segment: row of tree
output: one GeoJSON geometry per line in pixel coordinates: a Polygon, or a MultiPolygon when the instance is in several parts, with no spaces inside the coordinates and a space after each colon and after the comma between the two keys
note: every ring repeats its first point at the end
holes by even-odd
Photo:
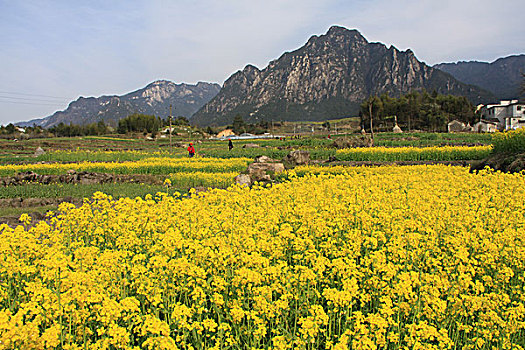
{"type": "Polygon", "coordinates": [[[117,129],[117,133],[124,134],[131,132],[139,132],[156,133],[163,124],[162,118],[151,115],[139,114],[135,113],[130,115],[127,117],[119,120],[117,129]]]}
{"type": "Polygon", "coordinates": [[[435,92],[429,93],[425,91],[420,92],[414,91],[396,98],[392,98],[387,93],[379,96],[371,96],[361,104],[360,114],[362,126],[368,131],[371,127],[377,131],[391,131],[396,119],[399,126],[403,129],[407,130],[446,131],[448,122],[455,120],[473,124],[476,120],[475,108],[466,97],[461,96],[445,95],[439,94],[435,92]]]}
{"type": "MultiPolygon", "coordinates": [[[[372,129],[378,131],[391,131],[396,121],[402,129],[408,130],[446,131],[448,122],[454,119],[473,124],[476,120],[475,109],[466,97],[433,93],[414,91],[396,98],[390,97],[387,93],[379,96],[371,96],[362,103],[360,110],[361,126],[368,130],[372,129]]],[[[121,134],[137,132],[144,133],[157,133],[160,128],[168,125],[177,126],[189,126],[189,120],[181,116],[171,120],[149,115],[135,113],[119,120],[117,130],[121,134]]],[[[95,123],[84,125],[67,124],[61,123],[48,130],[59,137],[65,137],[108,134],[114,130],[102,121],[95,123]]],[[[237,134],[247,133],[260,134],[268,131],[271,126],[269,121],[264,121],[254,124],[246,123],[241,115],[236,115],[230,128],[237,134]]],[[[12,134],[17,130],[13,124],[0,127],[0,134],[12,134]]],[[[214,132],[209,128],[208,133],[214,132]]]]}
{"type": "Polygon", "coordinates": [[[246,123],[243,117],[239,113],[234,117],[232,125],[227,126],[227,128],[231,128],[235,134],[239,135],[243,133],[260,134],[267,132],[270,127],[270,122],[264,120],[254,124],[246,123]]]}
{"type": "Polygon", "coordinates": [[[77,136],[100,135],[108,134],[111,130],[102,120],[97,123],[94,123],[83,125],[70,124],[68,125],[62,122],[57,125],[47,129],[57,137],[70,137],[77,136]]]}

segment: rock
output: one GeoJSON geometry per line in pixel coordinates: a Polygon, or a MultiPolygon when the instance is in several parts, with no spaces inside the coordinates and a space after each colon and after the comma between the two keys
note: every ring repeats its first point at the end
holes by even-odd
{"type": "Polygon", "coordinates": [[[523,157],[518,157],[512,161],[512,163],[507,167],[507,171],[511,173],[518,173],[524,170],[525,170],[525,157],[521,156],[523,157]]]}
{"type": "Polygon", "coordinates": [[[43,184],[49,184],[53,181],[53,177],[49,175],[42,175],[40,181],[43,184]]]}
{"type": "Polygon", "coordinates": [[[242,149],[243,148],[260,148],[260,145],[252,143],[250,143],[243,145],[242,149]]]}
{"type": "Polygon", "coordinates": [[[245,174],[240,174],[234,178],[236,184],[241,185],[239,186],[247,187],[251,186],[252,183],[251,178],[249,175],[245,174]]]}
{"type": "Polygon", "coordinates": [[[310,162],[310,154],[308,151],[300,150],[296,150],[291,152],[286,156],[284,160],[294,164],[299,165],[306,164],[310,162]]]}
{"type": "Polygon", "coordinates": [[[248,174],[252,175],[250,174],[260,171],[262,171],[266,173],[270,172],[274,173],[281,172],[285,170],[283,163],[253,163],[248,166],[248,174]]]}
{"type": "Polygon", "coordinates": [[[249,165],[247,169],[247,174],[241,174],[235,177],[235,183],[239,184],[243,186],[250,186],[255,182],[272,182],[272,175],[276,173],[281,172],[285,170],[283,163],[278,162],[275,160],[265,156],[260,156],[255,158],[255,162],[249,165]]]}
{"type": "Polygon", "coordinates": [[[271,158],[263,155],[261,156],[259,156],[255,157],[255,163],[273,163],[278,161],[276,160],[271,158]]]}
{"type": "Polygon", "coordinates": [[[253,163],[249,165],[247,170],[252,182],[258,181],[259,182],[271,182],[271,175],[275,173],[281,172],[285,170],[283,163],[253,163]]]}
{"type": "Polygon", "coordinates": [[[18,208],[22,207],[22,203],[23,199],[19,197],[20,198],[12,198],[10,201],[9,206],[18,208]]]}
{"type": "Polygon", "coordinates": [[[35,150],[34,155],[36,157],[40,156],[46,153],[41,147],[39,147],[35,150]]]}
{"type": "Polygon", "coordinates": [[[52,202],[45,198],[27,198],[22,201],[22,205],[20,206],[27,208],[32,207],[36,207],[48,205],[52,202]]]}
{"type": "Polygon", "coordinates": [[[2,198],[4,199],[0,199],[0,207],[21,207],[22,198],[2,198]]]}
{"type": "Polygon", "coordinates": [[[331,146],[331,147],[339,149],[349,148],[364,147],[369,147],[373,146],[373,141],[369,135],[365,134],[361,136],[357,136],[346,138],[341,138],[335,139],[331,146]]]}
{"type": "Polygon", "coordinates": [[[494,170],[509,173],[516,173],[525,170],[525,153],[523,154],[494,154],[484,160],[471,163],[470,168],[470,173],[476,173],[486,167],[488,167],[494,170]]]}

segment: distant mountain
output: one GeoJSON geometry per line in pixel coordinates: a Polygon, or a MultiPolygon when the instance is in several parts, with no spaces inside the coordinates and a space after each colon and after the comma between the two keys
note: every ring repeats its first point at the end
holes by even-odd
{"type": "Polygon", "coordinates": [[[525,73],[525,54],[500,58],[491,63],[474,61],[467,62],[447,63],[443,63],[432,66],[450,74],[459,80],[465,83],[476,85],[493,93],[498,99],[511,99],[520,97],[520,86],[522,82],[522,73],[525,73]]]}
{"type": "Polygon", "coordinates": [[[425,89],[445,94],[464,95],[474,102],[494,100],[494,96],[487,91],[460,82],[450,75],[418,61],[411,50],[400,51],[394,47],[387,47],[380,43],[370,43],[356,30],[349,30],[342,27],[332,26],[325,35],[311,37],[305,45],[295,51],[285,53],[262,70],[250,65],[232,75],[225,83],[219,94],[192,116],[190,122],[200,125],[222,125],[231,123],[235,114],[240,114],[249,122],[264,120],[324,120],[339,117],[358,114],[360,103],[371,95],[386,93],[397,96],[415,89],[425,89]]]}
{"type": "Polygon", "coordinates": [[[102,120],[111,125],[118,125],[118,120],[134,113],[139,113],[167,117],[169,113],[169,105],[173,105],[173,116],[184,116],[188,118],[217,94],[220,89],[220,84],[200,82],[195,85],[185,84],[176,84],[170,81],[160,80],[152,83],[141,89],[122,96],[108,96],[80,98],[70,103],[66,110],[56,112],[52,115],[45,118],[31,120],[27,122],[16,123],[21,126],[30,126],[34,124],[46,128],[52,127],[60,123],[84,125],[102,120]]]}

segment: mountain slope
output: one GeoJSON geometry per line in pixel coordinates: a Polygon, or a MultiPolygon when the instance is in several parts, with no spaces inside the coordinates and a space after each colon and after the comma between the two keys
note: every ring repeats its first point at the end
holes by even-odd
{"type": "Polygon", "coordinates": [[[426,89],[448,94],[465,95],[475,102],[486,100],[494,100],[492,94],[477,87],[467,85],[458,81],[448,74],[419,62],[410,50],[402,52],[394,47],[388,48],[380,43],[370,43],[356,30],[334,26],[324,35],[311,37],[304,46],[292,52],[285,53],[278,59],[271,62],[262,70],[250,65],[232,75],[225,83],[218,95],[191,117],[191,122],[200,125],[221,125],[231,123],[235,114],[240,114],[247,120],[253,122],[263,120],[321,120],[350,115],[357,115],[360,103],[370,95],[385,93],[396,95],[408,92],[413,89],[426,89]]]}
{"type": "Polygon", "coordinates": [[[179,84],[164,80],[160,80],[152,83],[143,88],[122,96],[106,96],[85,98],[81,97],[70,103],[66,110],[56,112],[52,115],[42,119],[37,119],[26,122],[18,123],[18,125],[38,125],[46,128],[54,126],[60,123],[84,125],[102,120],[109,124],[116,125],[119,119],[123,118],[133,113],[141,113],[165,117],[169,116],[169,105],[173,105],[173,115],[189,117],[216,95],[220,89],[220,85],[200,82],[195,85],[179,84]]]}
{"type": "Polygon", "coordinates": [[[457,79],[463,82],[479,86],[491,92],[501,99],[511,99],[520,97],[520,85],[522,81],[522,77],[521,73],[525,73],[525,54],[501,58],[491,63],[472,61],[468,62],[444,63],[434,65],[434,67],[452,75],[457,79]]]}

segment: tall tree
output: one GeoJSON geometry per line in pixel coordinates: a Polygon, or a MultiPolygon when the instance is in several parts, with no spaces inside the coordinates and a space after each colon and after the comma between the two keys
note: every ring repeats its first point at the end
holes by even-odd
{"type": "Polygon", "coordinates": [[[243,118],[240,114],[237,114],[234,118],[233,120],[232,127],[233,132],[237,134],[240,134],[246,131],[246,124],[243,118]]]}
{"type": "Polygon", "coordinates": [[[372,139],[374,139],[374,135],[373,124],[374,117],[379,119],[381,113],[383,109],[383,104],[380,98],[374,95],[369,97],[365,102],[361,104],[361,113],[363,117],[363,126],[365,123],[365,116],[368,120],[372,139]]]}

